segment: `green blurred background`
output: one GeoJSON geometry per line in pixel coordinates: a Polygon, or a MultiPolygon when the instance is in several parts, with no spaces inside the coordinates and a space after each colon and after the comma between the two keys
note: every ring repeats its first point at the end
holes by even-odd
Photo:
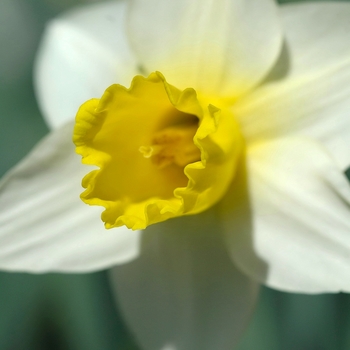
{"type": "MultiPolygon", "coordinates": [[[[88,274],[57,274],[35,275],[0,272],[0,350],[83,350],[138,349],[129,333],[115,304],[108,284],[107,273],[103,272],[88,274]]],[[[0,175],[4,174],[9,168],[17,163],[48,130],[44,123],[37,106],[32,87],[32,66],[37,47],[46,22],[51,18],[79,3],[94,2],[85,0],[0,0],[0,175]]],[[[250,325],[240,343],[237,350],[350,350],[350,295],[343,294],[303,295],[279,292],[263,287],[257,308],[250,325]]]]}

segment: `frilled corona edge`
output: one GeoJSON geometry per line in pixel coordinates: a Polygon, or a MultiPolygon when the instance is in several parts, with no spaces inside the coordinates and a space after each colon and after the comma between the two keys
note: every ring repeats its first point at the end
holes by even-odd
{"type": "Polygon", "coordinates": [[[87,174],[81,183],[86,190],[80,195],[84,203],[106,207],[101,216],[107,229],[124,225],[134,230],[178,216],[198,213],[207,209],[215,203],[224,195],[234,176],[237,160],[241,152],[243,143],[238,127],[233,117],[228,111],[200,102],[195,91],[190,88],[181,91],[166,82],[162,74],[156,71],[147,77],[135,76],[129,89],[119,85],[112,85],[105,92],[101,99],[92,99],[84,103],[77,113],[73,139],[76,146],[76,152],[82,156],[84,164],[94,165],[100,168],[87,174]]]}

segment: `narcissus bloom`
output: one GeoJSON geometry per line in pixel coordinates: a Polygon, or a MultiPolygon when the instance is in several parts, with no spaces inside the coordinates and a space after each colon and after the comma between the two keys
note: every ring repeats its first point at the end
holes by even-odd
{"type": "Polygon", "coordinates": [[[0,197],[0,265],[3,269],[34,272],[53,271],[91,271],[116,265],[111,274],[118,300],[128,323],[144,349],[232,349],[251,314],[260,283],[283,290],[308,293],[350,291],[350,185],[343,172],[350,165],[350,6],[346,3],[315,3],[278,6],[271,0],[224,0],[215,2],[203,0],[134,0],[129,2],[112,2],[82,7],[49,23],[39,52],[35,72],[37,94],[43,113],[52,131],[32,152],[2,179],[0,197]],[[82,165],[72,143],[73,128],[77,151],[92,168],[82,165]],[[79,200],[83,176],[83,199],[90,207],[79,200]],[[102,217],[108,231],[100,220],[100,206],[105,207],[102,217]]]}

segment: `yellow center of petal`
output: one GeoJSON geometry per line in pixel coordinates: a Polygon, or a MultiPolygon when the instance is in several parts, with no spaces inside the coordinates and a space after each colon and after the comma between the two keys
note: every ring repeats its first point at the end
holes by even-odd
{"type": "Polygon", "coordinates": [[[189,88],[182,91],[167,83],[164,77],[159,72],[151,74],[147,79],[136,75],[129,90],[117,84],[110,86],[100,100],[92,99],[83,104],[77,114],[73,139],[76,145],[77,153],[83,155],[83,163],[99,167],[84,177],[83,185],[86,189],[80,197],[88,204],[105,206],[105,211],[101,214],[107,228],[125,225],[133,229],[143,229],[149,225],[174,217],[199,213],[213,205],[224,195],[234,176],[238,158],[244,145],[237,124],[229,111],[200,101],[195,91],[189,88]]]}

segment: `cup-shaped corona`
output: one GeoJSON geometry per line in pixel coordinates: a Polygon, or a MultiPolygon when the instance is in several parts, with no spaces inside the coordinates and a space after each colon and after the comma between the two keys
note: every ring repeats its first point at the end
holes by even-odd
{"type": "Polygon", "coordinates": [[[84,177],[82,186],[87,189],[80,196],[86,204],[105,206],[102,218],[107,228],[125,225],[133,229],[143,229],[149,225],[174,217],[199,213],[214,205],[224,194],[233,179],[243,143],[237,124],[229,111],[200,101],[194,89],[189,88],[182,91],[167,83],[161,73],[157,72],[146,78],[136,75],[129,89],[119,85],[112,85],[105,92],[101,99],[92,99],[83,104],[77,114],[73,138],[76,145],[76,150],[83,158],[83,163],[99,167],[84,177]]]}

